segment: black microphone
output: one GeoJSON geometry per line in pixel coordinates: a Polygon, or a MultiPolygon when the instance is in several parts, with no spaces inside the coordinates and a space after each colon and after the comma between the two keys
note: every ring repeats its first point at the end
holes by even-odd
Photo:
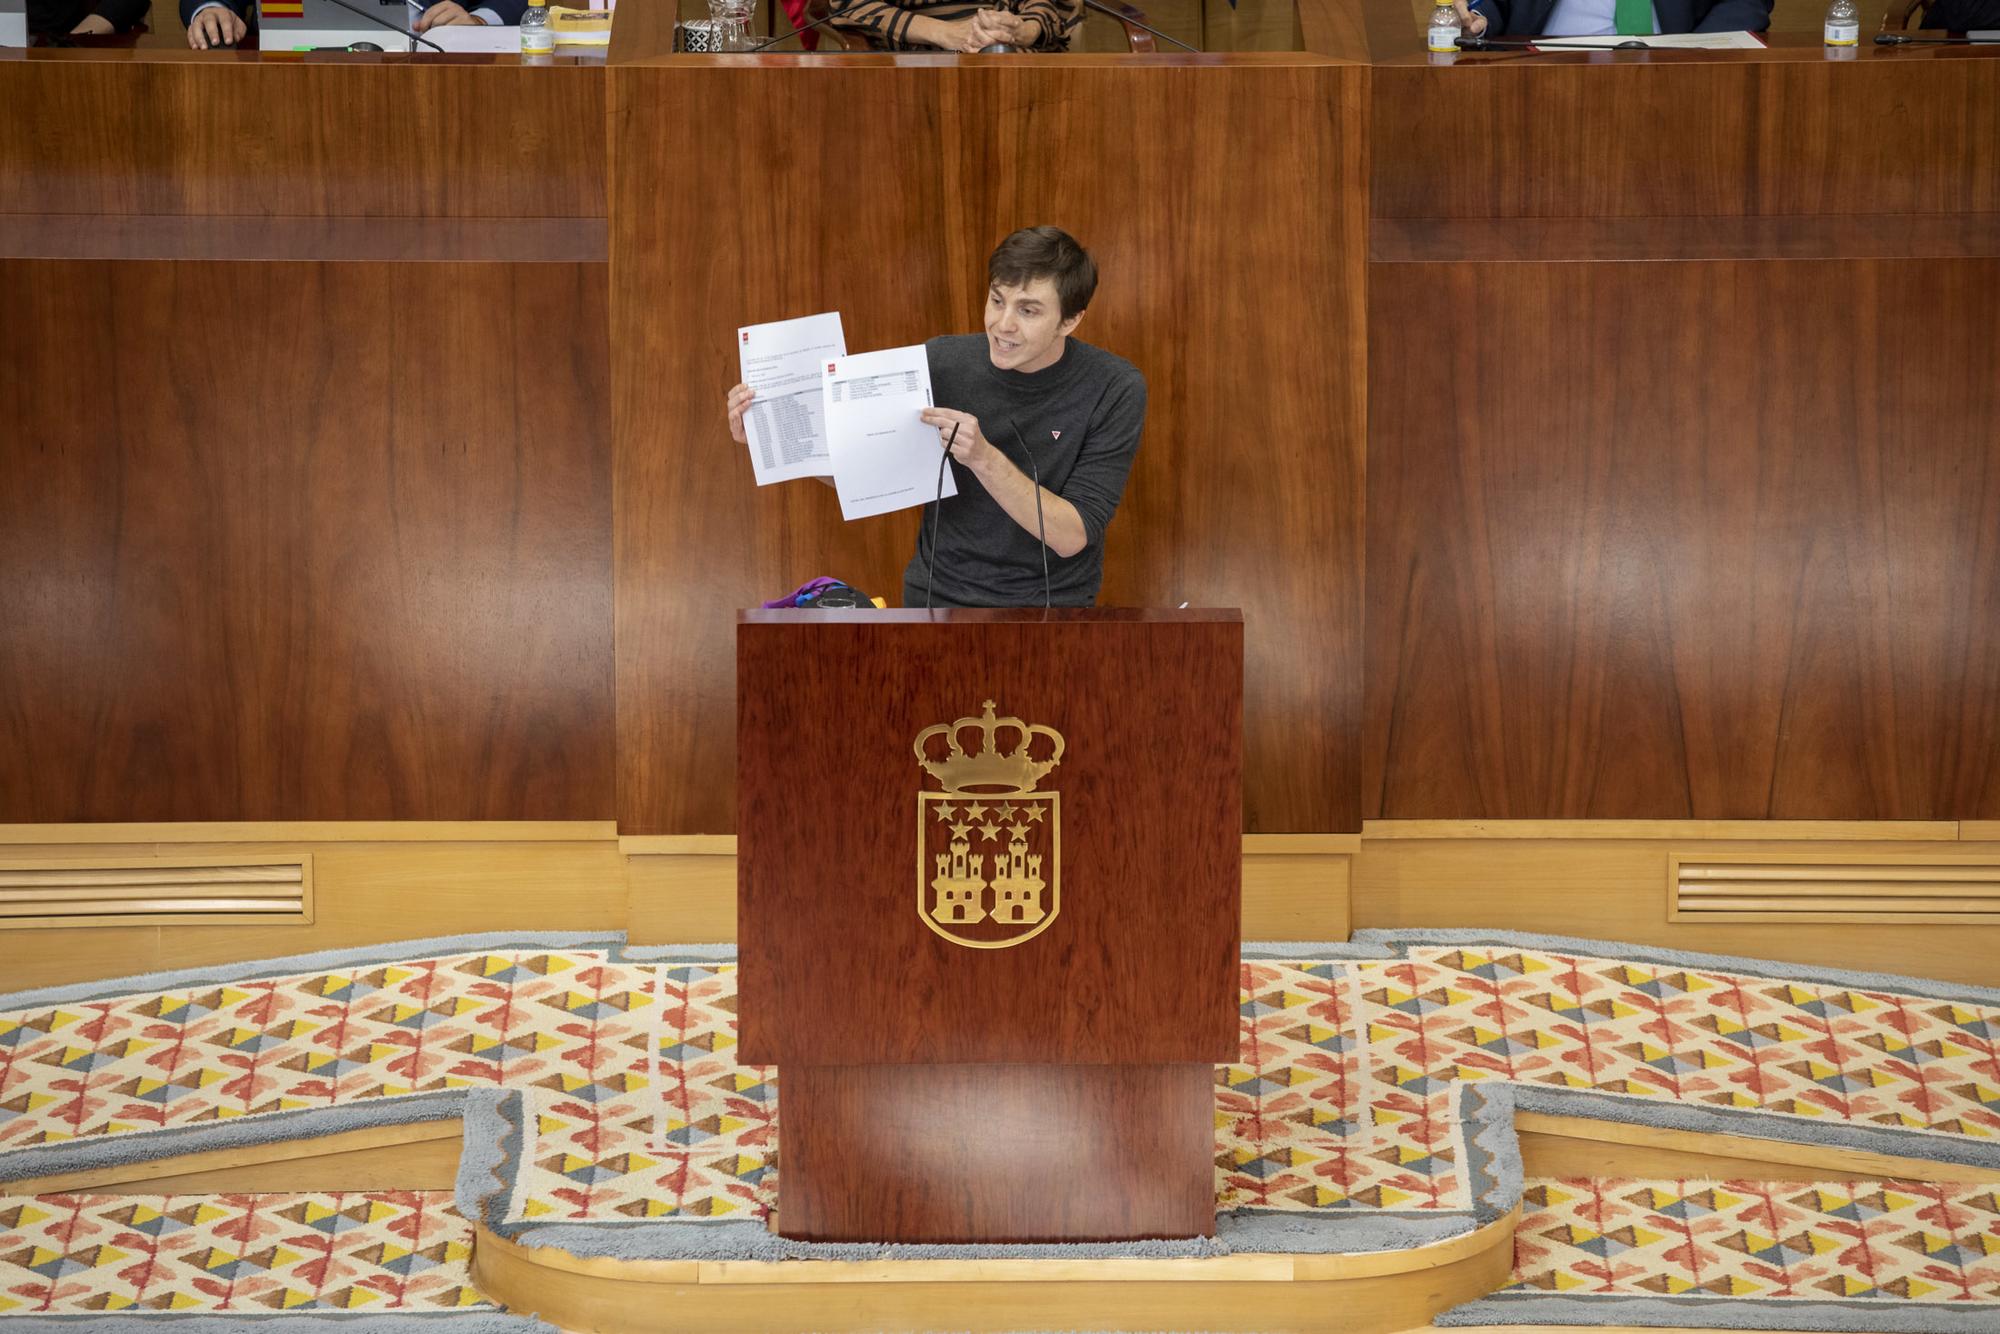
{"type": "Polygon", "coordinates": [[[930,557],[927,572],[925,610],[931,610],[936,554],[936,529],[938,508],[941,504],[943,483],[946,464],[951,457],[951,449],[959,429],[959,423],[954,423],[951,433],[941,454],[935,494],[931,514],[931,530],[930,557]]]}
{"type": "Polygon", "coordinates": [[[816,29],[840,16],[848,6],[844,4],[837,4],[830,7],[828,12],[810,23],[774,38],[765,41],[750,49],[746,54],[759,53],[788,39],[816,29]]]}
{"type": "Polygon", "coordinates": [[[413,31],[400,26],[345,0],[329,0],[329,2],[343,9],[356,14],[390,30],[398,33],[409,39],[412,43],[421,42],[443,53],[445,48],[413,31]]]}
{"type": "Polygon", "coordinates": [[[1050,579],[1041,486],[1039,479],[1038,464],[1016,424],[1010,420],[1009,427],[1030,463],[1034,481],[1038,529],[1044,580],[1044,609],[1048,610],[1051,604],[1050,579]]]}
{"type": "Polygon", "coordinates": [[[1198,54],[1202,53],[1200,49],[1147,24],[1137,18],[1096,0],[1081,0],[1085,7],[1102,13],[1138,28],[1156,37],[1171,42],[1189,52],[1198,54]]]}
{"type": "Polygon", "coordinates": [[[1878,33],[1874,38],[1874,43],[1881,46],[1902,45],[1981,45],[2000,44],[2000,39],[1969,35],[1928,37],[1924,36],[1913,36],[1901,33],[1878,33]]]}

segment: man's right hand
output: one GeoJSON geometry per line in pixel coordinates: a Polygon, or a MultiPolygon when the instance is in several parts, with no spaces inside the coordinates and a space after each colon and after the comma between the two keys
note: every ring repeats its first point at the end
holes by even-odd
{"type": "Polygon", "coordinates": [[[1489,25],[1484,14],[1470,8],[1466,0],[1454,0],[1455,7],[1460,17],[1465,34],[1472,37],[1479,37],[1484,35],[1489,25]]]}
{"type": "Polygon", "coordinates": [[[730,389],[727,400],[727,414],[730,433],[733,440],[740,444],[748,444],[743,415],[754,395],[754,390],[740,383],[730,389]]]}
{"type": "Polygon", "coordinates": [[[223,5],[212,5],[197,12],[188,28],[188,38],[191,49],[204,50],[212,47],[233,46],[247,34],[247,25],[242,17],[223,5]]]}

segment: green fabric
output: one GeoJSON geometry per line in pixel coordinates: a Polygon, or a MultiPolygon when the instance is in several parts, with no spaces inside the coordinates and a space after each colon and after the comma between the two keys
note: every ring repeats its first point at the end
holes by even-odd
{"type": "Polygon", "coordinates": [[[1654,30],[1652,6],[1651,0],[1615,0],[1614,24],[1618,35],[1651,35],[1654,30]]]}

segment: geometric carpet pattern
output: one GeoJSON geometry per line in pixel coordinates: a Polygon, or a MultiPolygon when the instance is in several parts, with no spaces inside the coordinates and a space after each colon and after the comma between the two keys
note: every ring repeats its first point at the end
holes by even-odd
{"type": "Polygon", "coordinates": [[[2000,1330],[2000,1198],[1993,1187],[1897,1181],[1837,1183],[1563,1178],[1528,1180],[1509,1286],[1438,1318],[1438,1325],[1537,1324],[1680,1324],[1720,1328],[1867,1329],[1985,1332],[2000,1330]]]}
{"type": "MultiPolygon", "coordinates": [[[[1591,1093],[1626,1107],[1713,1108],[1739,1119],[1872,1129],[1908,1137],[1918,1157],[1925,1142],[2000,1146],[2000,1006],[1756,975],[1749,968],[1638,963],[1556,943],[1531,947],[1407,945],[1395,959],[1246,960],[1241,967],[1242,1061],[1216,1069],[1217,1205],[1279,1214],[1338,1211],[1459,1212],[1471,1207],[1456,1093],[1468,1081],[1591,1093]]],[[[9,1153],[462,1088],[513,1088],[526,1096],[530,1125],[506,1218],[522,1222],[765,1216],[775,1199],[778,1135],[774,1073],[736,1062],[734,965],[629,959],[612,945],[471,950],[0,1010],[0,1172],[9,1153]]]]}
{"type": "Polygon", "coordinates": [[[1558,1179],[1529,1181],[1511,1283],[1502,1293],[1578,1293],[1803,1300],[1864,1299],[1946,1304],[1974,1301],[2000,1303],[2000,1202],[1993,1187],[1904,1182],[1817,1183],[1558,1179]]]}
{"type": "Polygon", "coordinates": [[[312,1312],[376,1315],[497,1309],[468,1286],[472,1227],[453,1207],[451,1192],[391,1192],[134,1196],[84,1194],[0,1198],[0,1316],[235,1313],[246,1316],[312,1312]]]}

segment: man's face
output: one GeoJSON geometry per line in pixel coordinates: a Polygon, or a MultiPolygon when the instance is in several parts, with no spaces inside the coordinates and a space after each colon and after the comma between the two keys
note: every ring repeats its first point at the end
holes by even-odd
{"type": "Polygon", "coordinates": [[[997,368],[1033,373],[1054,364],[1062,356],[1065,338],[1074,328],[1084,312],[1064,321],[1054,280],[1038,276],[1022,286],[995,286],[990,289],[985,312],[985,326],[991,363],[997,368]]]}

